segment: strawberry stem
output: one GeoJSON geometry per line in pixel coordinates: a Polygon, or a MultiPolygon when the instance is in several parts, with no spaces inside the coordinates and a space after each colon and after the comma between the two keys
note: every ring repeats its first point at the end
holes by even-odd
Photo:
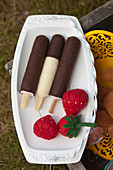
{"type": "Polygon", "coordinates": [[[97,125],[96,123],[87,123],[83,122],[85,123],[78,123],[76,124],[76,128],[80,128],[84,126],[90,127],[94,128],[98,126],[97,125]]]}

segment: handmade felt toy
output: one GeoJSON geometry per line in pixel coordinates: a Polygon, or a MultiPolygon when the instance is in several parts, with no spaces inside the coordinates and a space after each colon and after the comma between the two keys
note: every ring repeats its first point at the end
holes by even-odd
{"type": "Polygon", "coordinates": [[[71,78],[72,73],[74,68],[75,63],[79,53],[81,45],[81,41],[79,40],[80,39],[74,36],[69,36],[71,37],[68,37],[65,43],[64,47],[60,61],[53,83],[50,93],[53,97],[52,103],[49,109],[49,113],[52,113],[56,104],[60,97],[61,99],[63,95],[67,89],[69,82],[71,78]]]}
{"type": "Polygon", "coordinates": [[[64,109],[67,115],[74,114],[72,115],[76,115],[87,105],[88,101],[88,95],[84,90],[80,89],[73,89],[71,90],[70,90],[64,93],[63,96],[62,101],[64,109]]]}
{"type": "Polygon", "coordinates": [[[70,138],[77,137],[79,135],[81,128],[81,127],[86,126],[90,127],[94,127],[98,126],[94,123],[81,122],[81,115],[73,116],[75,115],[68,115],[70,116],[65,116],[60,119],[58,123],[58,127],[59,131],[62,135],[70,138]]]}
{"type": "Polygon", "coordinates": [[[39,137],[47,140],[50,140],[54,138],[58,135],[58,128],[55,121],[54,120],[50,115],[46,115],[48,116],[45,116],[41,118],[36,121],[33,127],[34,134],[39,137]]]}
{"type": "Polygon", "coordinates": [[[34,97],[37,89],[37,86],[39,81],[40,73],[42,69],[42,68],[45,58],[48,48],[49,44],[49,40],[46,36],[42,35],[40,35],[36,37],[34,41],[32,49],[30,53],[29,59],[27,65],[22,81],[20,89],[21,95],[22,93],[21,108],[25,108],[27,105],[29,98],[29,97],[34,95],[34,97]]]}

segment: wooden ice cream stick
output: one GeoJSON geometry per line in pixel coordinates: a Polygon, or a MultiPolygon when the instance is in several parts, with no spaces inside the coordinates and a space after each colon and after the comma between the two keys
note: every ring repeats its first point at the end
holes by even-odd
{"type": "Polygon", "coordinates": [[[53,98],[52,103],[49,109],[49,113],[53,113],[54,108],[57,102],[57,99],[55,98],[53,98]]]}
{"type": "Polygon", "coordinates": [[[36,102],[35,109],[35,110],[39,110],[40,107],[43,101],[44,97],[40,96],[39,96],[36,102]]]}
{"type": "Polygon", "coordinates": [[[21,104],[21,108],[25,108],[27,105],[30,95],[29,93],[24,93],[22,97],[21,104]]]}

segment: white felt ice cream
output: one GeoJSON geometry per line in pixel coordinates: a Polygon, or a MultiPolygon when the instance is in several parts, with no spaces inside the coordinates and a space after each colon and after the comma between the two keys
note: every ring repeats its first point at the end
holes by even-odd
{"type": "Polygon", "coordinates": [[[40,107],[44,98],[49,95],[50,90],[56,73],[58,67],[59,61],[61,57],[65,41],[63,36],[62,36],[58,34],[57,34],[53,36],[51,41],[50,46],[47,53],[47,56],[44,63],[42,71],[40,77],[37,90],[37,97],[38,97],[36,102],[35,109],[36,110],[38,110],[40,107]]]}
{"type": "Polygon", "coordinates": [[[37,96],[44,97],[48,96],[49,92],[50,92],[51,86],[53,82],[54,77],[59,63],[58,59],[51,57],[46,57],[43,68],[40,78],[40,80],[38,86],[37,92],[37,96]]]}

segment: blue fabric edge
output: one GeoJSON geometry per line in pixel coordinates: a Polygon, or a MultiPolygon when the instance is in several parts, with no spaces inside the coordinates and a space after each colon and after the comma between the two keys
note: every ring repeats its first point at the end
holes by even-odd
{"type": "Polygon", "coordinates": [[[113,162],[113,158],[105,167],[104,170],[107,170],[108,165],[112,162],[113,162]]]}

